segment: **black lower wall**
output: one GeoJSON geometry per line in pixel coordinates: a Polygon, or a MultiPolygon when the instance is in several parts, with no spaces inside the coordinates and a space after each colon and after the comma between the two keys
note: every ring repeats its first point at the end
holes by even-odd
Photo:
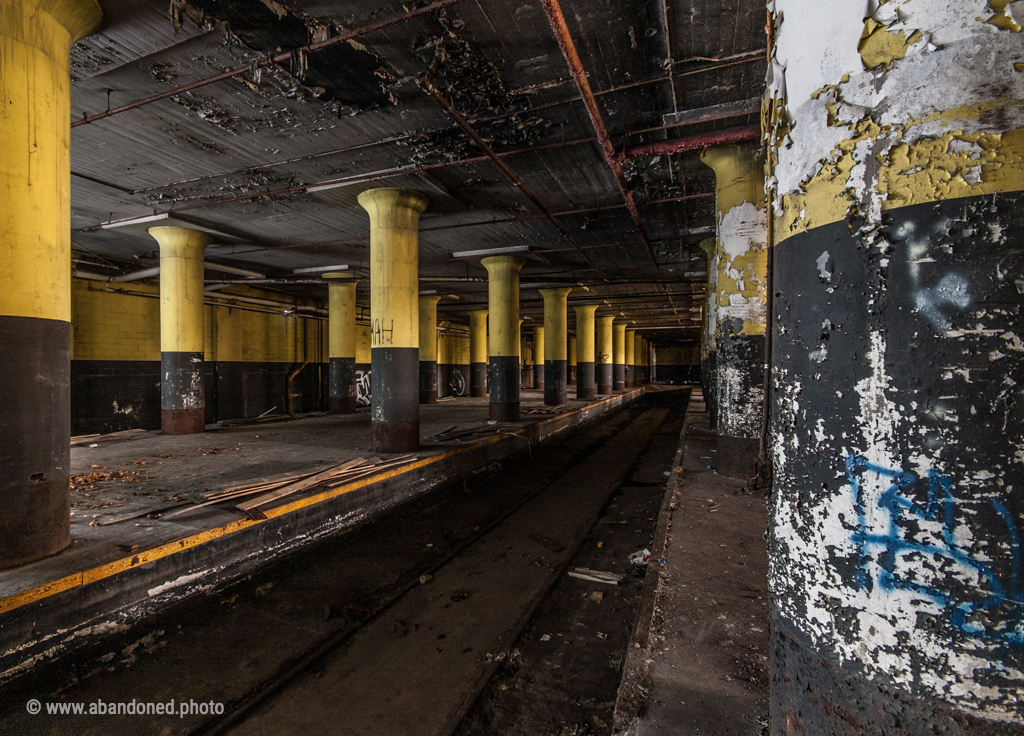
{"type": "MultiPolygon", "coordinates": [[[[112,432],[127,429],[159,429],[161,404],[160,389],[160,361],[71,361],[71,415],[72,435],[112,432]]],[[[287,363],[209,362],[203,363],[207,422],[257,416],[272,409],[281,414],[287,410],[287,377],[302,364],[287,363]]],[[[297,413],[326,410],[328,364],[310,363],[294,379],[293,391],[301,395],[293,398],[293,411],[297,413]]],[[[368,366],[356,366],[368,371],[368,366]]]]}
{"type": "Polygon", "coordinates": [[[700,366],[696,365],[684,365],[658,364],[657,369],[657,382],[663,384],[681,385],[684,384],[694,384],[700,382],[700,366]]]}

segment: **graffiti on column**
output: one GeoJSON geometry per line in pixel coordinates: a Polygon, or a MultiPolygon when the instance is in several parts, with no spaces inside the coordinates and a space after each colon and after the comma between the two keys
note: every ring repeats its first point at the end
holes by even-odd
{"type": "Polygon", "coordinates": [[[461,396],[465,395],[466,387],[466,382],[459,369],[455,368],[451,372],[449,380],[449,386],[453,395],[457,396],[461,396]]]}
{"type": "Polygon", "coordinates": [[[356,388],[356,402],[358,406],[370,406],[371,402],[371,380],[372,370],[357,370],[355,386],[356,388]]]}
{"type": "Polygon", "coordinates": [[[874,464],[861,456],[847,456],[846,472],[853,491],[859,528],[850,539],[857,545],[861,559],[858,584],[869,593],[875,588],[886,593],[903,590],[914,592],[947,618],[951,626],[968,635],[1019,646],[1024,644],[1024,593],[1020,589],[1021,556],[1019,532],[1010,510],[999,501],[986,502],[987,510],[972,501],[963,509],[955,497],[953,479],[930,468],[926,476],[874,464]],[[971,527],[970,520],[989,510],[1003,521],[1009,542],[1009,572],[1000,576],[987,561],[997,558],[995,549],[990,550],[991,556],[972,555],[962,544],[971,543],[978,548],[979,530],[971,527]]]}

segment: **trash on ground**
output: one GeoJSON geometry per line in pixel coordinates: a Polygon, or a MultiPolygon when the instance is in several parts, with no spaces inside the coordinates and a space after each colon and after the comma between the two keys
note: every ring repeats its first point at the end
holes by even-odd
{"type": "Polygon", "coordinates": [[[614,585],[618,585],[622,580],[624,576],[606,571],[599,571],[586,568],[577,568],[573,571],[569,571],[568,575],[575,578],[596,582],[614,585]]]}

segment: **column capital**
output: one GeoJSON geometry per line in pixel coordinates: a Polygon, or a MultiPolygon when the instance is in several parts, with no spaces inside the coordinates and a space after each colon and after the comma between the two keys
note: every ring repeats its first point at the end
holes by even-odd
{"type": "Polygon", "coordinates": [[[190,257],[201,257],[205,249],[213,240],[213,236],[203,231],[179,226],[157,226],[148,228],[147,232],[158,242],[161,257],[169,256],[190,257]]]}

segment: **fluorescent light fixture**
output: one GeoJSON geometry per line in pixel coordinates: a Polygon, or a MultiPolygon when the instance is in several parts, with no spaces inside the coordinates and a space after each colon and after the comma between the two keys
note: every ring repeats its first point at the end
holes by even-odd
{"type": "Polygon", "coordinates": [[[317,273],[335,271],[341,271],[348,270],[350,266],[346,265],[321,266],[295,269],[291,272],[295,274],[310,273],[317,273]]]}
{"type": "Polygon", "coordinates": [[[437,290],[420,290],[418,295],[435,295],[438,293],[437,290]]]}
{"type": "Polygon", "coordinates": [[[450,253],[453,258],[465,258],[482,257],[523,253],[529,252],[530,246],[526,245],[519,245],[515,246],[511,246],[487,249],[455,252],[450,253]]]}
{"type": "Polygon", "coordinates": [[[107,223],[100,226],[104,229],[110,229],[143,224],[168,219],[168,213],[157,214],[107,223]]]}

